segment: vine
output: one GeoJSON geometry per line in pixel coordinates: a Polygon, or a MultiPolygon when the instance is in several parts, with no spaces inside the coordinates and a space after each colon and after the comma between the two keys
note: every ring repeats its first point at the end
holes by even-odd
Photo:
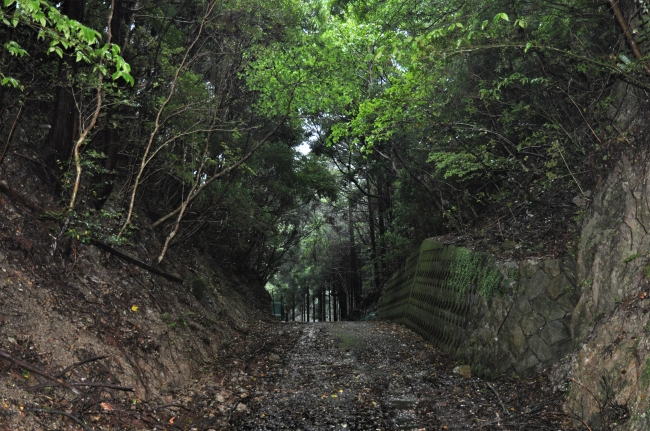
{"type": "Polygon", "coordinates": [[[457,293],[457,301],[465,294],[471,286],[475,285],[479,293],[486,299],[488,299],[496,295],[504,293],[504,278],[500,271],[496,266],[492,265],[486,257],[481,254],[473,252],[467,249],[460,248],[455,250],[454,256],[450,266],[450,275],[447,281],[447,286],[457,293]]]}

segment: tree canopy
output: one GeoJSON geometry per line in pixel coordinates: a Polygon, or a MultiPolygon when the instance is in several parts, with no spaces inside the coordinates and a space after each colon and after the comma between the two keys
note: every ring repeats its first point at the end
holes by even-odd
{"type": "Polygon", "coordinates": [[[34,172],[57,192],[65,204],[58,215],[64,233],[78,241],[102,240],[116,245],[136,242],[140,231],[151,228],[161,242],[153,262],[162,263],[170,247],[192,247],[203,251],[234,271],[251,271],[285,289],[286,297],[338,295],[341,318],[361,302],[363,289],[377,291],[416,243],[427,237],[445,235],[483,247],[512,241],[521,253],[569,253],[580,211],[571,201],[578,195],[585,199],[625,146],[634,145],[630,120],[620,112],[624,98],[648,90],[646,55],[647,8],[643,2],[533,1],[296,0],[65,0],[56,4],[43,0],[4,0],[0,13],[3,47],[0,53],[0,107],[4,153],[30,159],[34,172]],[[19,144],[12,139],[17,126],[25,129],[30,139],[19,144]]]}

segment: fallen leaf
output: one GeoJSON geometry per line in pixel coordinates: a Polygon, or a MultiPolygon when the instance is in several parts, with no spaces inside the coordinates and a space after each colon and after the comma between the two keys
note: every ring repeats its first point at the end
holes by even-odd
{"type": "Polygon", "coordinates": [[[174,423],[175,417],[173,417],[169,419],[169,424],[173,425],[174,423]]]}
{"type": "Polygon", "coordinates": [[[133,305],[131,308],[131,309],[133,312],[137,312],[139,308],[137,305],[133,305]]]}

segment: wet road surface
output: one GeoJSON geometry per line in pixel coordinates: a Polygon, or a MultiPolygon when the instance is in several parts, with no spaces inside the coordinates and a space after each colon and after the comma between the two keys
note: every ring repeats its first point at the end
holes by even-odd
{"type": "Polygon", "coordinates": [[[476,377],[466,378],[453,372],[455,362],[410,331],[398,325],[379,322],[335,322],[306,324],[283,324],[280,334],[293,333],[295,342],[280,355],[270,354],[262,372],[253,377],[255,384],[229,423],[235,429],[258,430],[440,430],[463,429],[566,429],[560,422],[557,396],[554,400],[541,393],[541,379],[522,379],[502,378],[490,384],[476,377]]]}

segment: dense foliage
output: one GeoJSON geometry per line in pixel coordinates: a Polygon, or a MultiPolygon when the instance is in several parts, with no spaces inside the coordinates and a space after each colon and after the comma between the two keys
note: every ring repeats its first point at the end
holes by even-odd
{"type": "Polygon", "coordinates": [[[0,52],[0,111],[5,151],[32,160],[34,172],[54,186],[66,209],[59,214],[63,231],[82,242],[95,238],[117,244],[137,240],[137,231],[153,227],[162,247],[151,260],[161,263],[170,247],[196,247],[235,271],[252,271],[281,289],[289,302],[322,319],[325,302],[337,304],[341,318],[361,304],[362,288],[377,290],[418,241],[433,235],[452,235],[486,245],[510,241],[524,253],[545,252],[559,237],[562,243],[551,252],[565,252],[573,218],[580,217],[571,199],[588,194],[624,145],[634,145],[627,131],[630,124],[618,114],[622,87],[648,90],[644,51],[648,8],[644,1],[602,2],[587,0],[485,2],[481,0],[426,1],[284,0],[67,0],[53,5],[44,0],[5,0],[0,11],[3,48],[0,52]],[[28,131],[29,141],[18,144],[11,139],[17,125],[28,131]],[[309,143],[310,153],[298,152],[309,143]]]}

